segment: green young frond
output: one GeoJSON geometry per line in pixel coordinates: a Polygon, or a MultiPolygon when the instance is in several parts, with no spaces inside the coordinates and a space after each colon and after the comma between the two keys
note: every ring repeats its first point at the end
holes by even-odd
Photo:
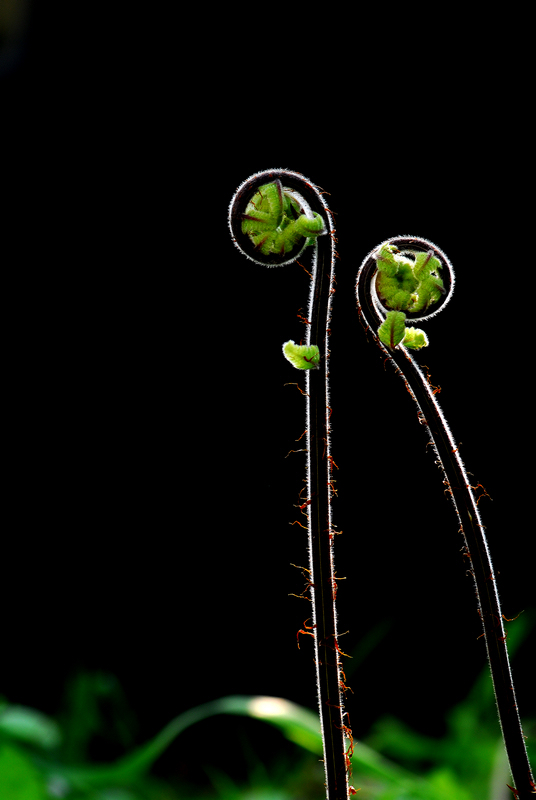
{"type": "Polygon", "coordinates": [[[378,330],[378,335],[381,342],[391,350],[403,340],[406,332],[405,325],[406,316],[403,312],[395,311],[389,311],[385,320],[378,330]]]}
{"type": "Polygon", "coordinates": [[[428,346],[429,342],[427,335],[423,330],[411,327],[412,328],[406,328],[405,332],[405,336],[402,343],[405,347],[412,349],[420,349],[428,346]]]}
{"type": "Polygon", "coordinates": [[[376,288],[379,296],[385,308],[414,313],[427,310],[430,306],[435,304],[445,292],[439,272],[441,264],[431,251],[414,253],[414,261],[400,253],[392,244],[383,245],[375,257],[377,262],[378,272],[376,280],[376,288]]]}
{"type": "Polygon", "coordinates": [[[429,276],[432,271],[437,271],[441,269],[440,261],[433,255],[433,251],[419,252],[415,254],[415,261],[413,271],[416,278],[421,281],[425,280],[429,276]]]}
{"type": "Polygon", "coordinates": [[[310,219],[304,215],[301,215],[295,222],[296,229],[301,235],[309,237],[316,236],[323,232],[324,224],[321,216],[314,211],[314,219],[310,219]]]}
{"type": "Polygon", "coordinates": [[[382,300],[385,307],[402,311],[411,310],[412,296],[417,290],[418,286],[418,282],[413,275],[411,264],[402,262],[399,266],[397,273],[391,276],[386,271],[380,271],[377,276],[376,287],[379,295],[382,300]]]}
{"type": "Polygon", "coordinates": [[[285,357],[296,369],[317,369],[320,359],[320,355],[319,348],[315,345],[297,345],[292,339],[283,344],[283,352],[285,357]]]}
{"type": "Polygon", "coordinates": [[[251,236],[261,231],[273,232],[273,222],[272,215],[266,212],[262,211],[251,210],[249,214],[245,215],[242,220],[242,229],[243,233],[247,233],[251,236]]]}
{"type": "Polygon", "coordinates": [[[279,180],[260,187],[250,200],[242,217],[242,232],[247,234],[257,249],[265,255],[289,253],[298,245],[302,246],[304,238],[309,245],[325,230],[322,217],[315,211],[313,219],[302,213],[299,205],[293,197],[286,193],[279,180]]]}
{"type": "Polygon", "coordinates": [[[385,320],[378,330],[378,335],[382,343],[392,350],[400,343],[411,349],[419,349],[423,347],[428,346],[429,342],[425,332],[420,329],[414,328],[405,328],[405,322],[406,316],[403,312],[395,311],[389,311],[385,320]]]}
{"type": "Polygon", "coordinates": [[[378,269],[387,277],[392,277],[399,272],[400,268],[404,266],[411,266],[409,260],[400,255],[400,251],[393,245],[385,243],[375,257],[377,262],[378,269]]]}

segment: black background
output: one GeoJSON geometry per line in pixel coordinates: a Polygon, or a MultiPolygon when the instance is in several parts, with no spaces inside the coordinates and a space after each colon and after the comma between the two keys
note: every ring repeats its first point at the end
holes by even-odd
{"type": "MultiPolygon", "coordinates": [[[[288,596],[303,589],[303,578],[291,564],[306,565],[306,533],[292,523],[304,474],[304,454],[287,455],[304,429],[304,399],[289,382],[304,380],[282,357],[281,344],[305,335],[297,314],[307,306],[309,278],[299,266],[266,270],[245,260],[231,242],[225,214],[235,188],[253,172],[278,166],[301,172],[326,191],[336,218],[339,256],[331,338],[333,455],[338,467],[335,521],[345,533],[336,540],[340,627],[344,652],[356,655],[365,636],[378,634],[377,646],[347,678],[355,693],[347,703],[357,739],[385,712],[400,716],[425,733],[442,734],[444,711],[463,698],[485,663],[484,644],[455,519],[408,393],[364,335],[355,307],[354,280],[361,261],[381,240],[398,235],[421,235],[437,243],[450,257],[458,277],[454,297],[444,313],[425,325],[432,345],[417,358],[427,365],[467,467],[492,496],[480,501],[506,617],[535,610],[532,503],[534,442],[531,336],[529,189],[519,178],[525,168],[526,144],[507,124],[510,95],[501,95],[502,113],[492,126],[480,125],[487,97],[476,92],[469,116],[450,74],[438,74],[433,98],[419,92],[419,81],[362,87],[359,64],[347,72],[321,60],[313,76],[259,89],[237,51],[215,53],[204,39],[188,60],[164,19],[64,17],[33,11],[20,62],[4,76],[13,140],[6,163],[14,178],[4,241],[9,329],[7,337],[6,514],[3,543],[1,691],[12,701],[58,713],[67,679],[81,669],[108,670],[118,676],[138,721],[135,738],[140,744],[181,711],[227,694],[273,694],[316,708],[312,648],[306,636],[296,648],[296,633],[310,613],[305,601],[288,596]]],[[[191,779],[205,761],[239,759],[239,721],[216,720],[182,736],[163,759],[166,770],[191,779]],[[207,738],[225,739],[212,753],[207,738]]],[[[513,662],[522,715],[534,714],[533,634],[513,662]]]]}

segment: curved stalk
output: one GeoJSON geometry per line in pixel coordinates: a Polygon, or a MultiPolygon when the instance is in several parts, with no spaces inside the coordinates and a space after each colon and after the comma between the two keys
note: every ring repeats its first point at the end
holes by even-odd
{"type": "MultiPolygon", "coordinates": [[[[333,549],[334,534],[331,515],[332,492],[329,390],[329,330],[335,254],[335,232],[329,210],[319,190],[300,174],[282,170],[275,170],[255,174],[239,187],[231,204],[229,222],[234,242],[247,257],[256,262],[269,266],[287,264],[299,257],[300,252],[283,252],[285,242],[272,230],[266,232],[263,228],[267,218],[253,209],[248,213],[248,224],[256,221],[261,232],[256,237],[257,246],[243,229],[244,209],[261,186],[279,181],[281,187],[288,189],[284,194],[308,205],[306,213],[312,221],[314,214],[320,215],[324,224],[323,234],[317,237],[314,244],[312,277],[309,301],[306,345],[318,345],[320,356],[317,369],[306,366],[306,403],[309,570],[309,590],[311,598],[319,711],[323,743],[327,800],[347,800],[349,791],[344,736],[350,730],[343,723],[343,706],[335,602],[336,588],[333,549]],[[279,252],[262,253],[261,248],[269,249],[273,240],[279,252]]],[[[279,204],[276,191],[263,189],[262,200],[255,200],[256,204],[269,203],[279,204]]]]}
{"type": "MultiPolygon", "coordinates": [[[[402,344],[386,348],[376,332],[385,319],[376,295],[373,282],[377,269],[377,248],[365,259],[358,273],[356,289],[358,309],[367,330],[404,380],[407,388],[417,404],[420,422],[425,425],[443,471],[446,491],[451,497],[465,542],[465,554],[468,558],[477,596],[478,610],[482,623],[500,723],[514,783],[514,796],[520,800],[529,800],[535,796],[536,790],[526,750],[511,673],[501,610],[489,549],[474,494],[456,444],[430,385],[412,356],[402,344]]],[[[401,237],[388,241],[398,248],[424,252],[431,250],[443,265],[450,268],[448,258],[429,241],[417,238],[401,237]]]]}

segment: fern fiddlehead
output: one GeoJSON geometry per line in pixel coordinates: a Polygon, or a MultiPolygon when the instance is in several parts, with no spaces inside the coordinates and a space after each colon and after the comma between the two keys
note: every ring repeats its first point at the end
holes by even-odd
{"type": "Polygon", "coordinates": [[[329,209],[318,188],[300,174],[285,170],[271,170],[254,174],[239,187],[230,204],[229,224],[233,240],[242,253],[257,263],[273,267],[293,263],[309,246],[313,252],[313,266],[308,311],[306,343],[300,346],[291,341],[284,344],[284,355],[296,368],[305,370],[307,452],[308,526],[310,585],[320,721],[324,746],[326,796],[328,800],[346,800],[351,789],[348,785],[344,733],[350,730],[344,725],[335,601],[335,582],[333,552],[334,534],[331,515],[331,497],[332,493],[329,392],[329,329],[335,254],[335,233],[329,209]]]}
{"type": "Polygon", "coordinates": [[[407,348],[417,349],[428,344],[423,331],[405,327],[406,317],[421,322],[438,312],[451,297],[454,284],[454,274],[447,256],[430,241],[416,237],[399,237],[383,243],[368,254],[362,264],[357,277],[356,290],[358,310],[366,329],[403,379],[418,408],[419,419],[426,427],[444,474],[444,484],[453,504],[464,539],[465,554],[469,558],[482,623],[500,723],[514,785],[514,795],[521,800],[534,798],[536,790],[525,746],[511,673],[502,616],[489,549],[474,494],[456,444],[430,385],[407,348]]]}

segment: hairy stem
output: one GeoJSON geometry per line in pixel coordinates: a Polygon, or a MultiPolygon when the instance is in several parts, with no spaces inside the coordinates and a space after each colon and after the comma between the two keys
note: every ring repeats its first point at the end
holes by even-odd
{"type": "Polygon", "coordinates": [[[329,360],[329,327],[331,290],[333,279],[333,243],[330,237],[323,237],[318,241],[309,312],[310,329],[309,337],[310,343],[317,343],[323,356],[318,370],[309,370],[306,374],[307,410],[308,489],[309,507],[309,549],[313,614],[319,707],[323,737],[327,793],[329,800],[348,797],[348,791],[344,750],[343,717],[343,705],[340,688],[340,653],[338,645],[335,599],[336,589],[333,550],[334,535],[331,516],[332,476],[332,462],[330,449],[329,360]]]}
{"type": "MultiPolygon", "coordinates": [[[[465,542],[465,551],[474,580],[479,613],[481,617],[499,717],[515,789],[515,796],[521,800],[529,800],[535,796],[536,790],[525,746],[511,673],[501,610],[489,549],[474,494],[456,444],[429,383],[407,349],[400,345],[390,351],[383,346],[375,330],[383,321],[374,301],[371,287],[377,264],[371,254],[363,263],[358,275],[356,290],[360,315],[380,348],[404,380],[418,407],[419,419],[426,427],[443,469],[446,491],[450,494],[465,542]]],[[[417,240],[395,239],[390,241],[398,247],[409,246],[422,250],[429,248],[431,243],[427,242],[425,247],[420,247],[417,240]]],[[[438,249],[435,255],[441,259],[442,255],[438,249]]]]}
{"type": "Polygon", "coordinates": [[[334,535],[331,518],[332,478],[331,474],[329,384],[329,329],[335,258],[335,233],[330,213],[320,191],[300,174],[284,170],[275,170],[255,174],[238,188],[230,207],[229,223],[234,243],[251,260],[269,266],[288,264],[301,254],[287,248],[293,246],[295,232],[315,228],[314,214],[320,215],[324,224],[324,233],[315,239],[311,288],[309,299],[306,344],[318,346],[320,354],[318,368],[306,368],[307,502],[309,557],[309,587],[312,609],[319,710],[323,743],[327,800],[347,800],[349,792],[345,746],[345,733],[349,735],[349,728],[344,726],[341,687],[340,653],[338,646],[335,600],[336,588],[333,551],[334,535]],[[283,231],[271,226],[272,209],[280,209],[282,194],[308,206],[308,223],[301,220],[283,231]],[[246,226],[242,225],[244,218],[244,207],[256,197],[246,217],[246,226]],[[254,244],[247,228],[254,228],[254,244]]]}

